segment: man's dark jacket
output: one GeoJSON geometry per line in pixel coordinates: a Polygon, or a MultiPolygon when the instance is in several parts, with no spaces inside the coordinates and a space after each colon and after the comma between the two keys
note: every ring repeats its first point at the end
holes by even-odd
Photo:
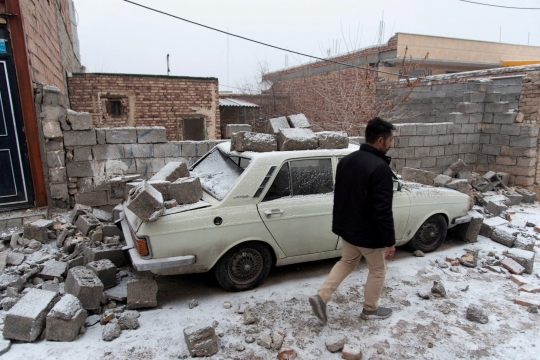
{"type": "Polygon", "coordinates": [[[393,189],[393,175],[389,165],[391,159],[370,145],[362,144],[359,150],[347,155],[338,162],[334,195],[333,218],[332,231],[346,241],[356,246],[370,248],[376,248],[389,247],[395,245],[395,235],[392,209],[393,189]]]}

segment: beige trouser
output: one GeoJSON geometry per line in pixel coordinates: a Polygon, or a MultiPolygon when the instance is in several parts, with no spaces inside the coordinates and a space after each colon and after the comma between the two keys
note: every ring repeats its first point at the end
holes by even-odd
{"type": "Polygon", "coordinates": [[[384,283],[386,271],[385,248],[374,249],[355,246],[343,240],[342,243],[342,258],[335,264],[326,280],[318,291],[318,294],[325,303],[328,303],[333,293],[344,279],[357,267],[362,256],[366,258],[369,271],[366,283],[364,289],[364,309],[367,311],[375,311],[378,307],[378,301],[381,294],[384,283]]]}

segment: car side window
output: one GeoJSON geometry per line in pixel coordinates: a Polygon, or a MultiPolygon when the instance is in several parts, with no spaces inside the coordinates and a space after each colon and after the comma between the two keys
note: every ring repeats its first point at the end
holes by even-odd
{"type": "Polygon", "coordinates": [[[291,195],[290,178],[289,163],[285,163],[281,167],[268,191],[264,197],[263,201],[268,201],[273,200],[284,197],[290,197],[291,195]]]}
{"type": "Polygon", "coordinates": [[[293,196],[298,196],[318,194],[324,194],[333,192],[333,178],[332,163],[330,158],[323,159],[315,159],[295,160],[290,162],[290,166],[292,189],[293,196]]]}

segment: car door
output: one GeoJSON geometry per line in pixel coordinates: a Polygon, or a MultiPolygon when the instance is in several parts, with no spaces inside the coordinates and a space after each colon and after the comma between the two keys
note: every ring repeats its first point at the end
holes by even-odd
{"type": "Polygon", "coordinates": [[[331,157],[321,158],[292,160],[284,163],[276,175],[271,186],[258,206],[258,210],[261,218],[280,247],[287,256],[297,256],[335,250],[338,236],[331,232],[333,200],[333,180],[332,161],[331,157]]]}

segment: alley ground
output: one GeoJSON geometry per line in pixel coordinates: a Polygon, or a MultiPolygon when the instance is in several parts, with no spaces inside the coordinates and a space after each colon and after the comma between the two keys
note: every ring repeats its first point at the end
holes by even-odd
{"type": "MultiPolygon", "coordinates": [[[[387,320],[365,321],[358,318],[362,309],[363,287],[367,274],[366,264],[363,260],[358,269],[344,281],[328,305],[329,323],[323,327],[312,314],[307,298],[315,293],[337,259],[274,268],[269,277],[258,289],[239,293],[225,293],[210,274],[159,277],[158,308],[142,311],[139,319],[141,326],[138,330],[124,331],[118,339],[108,343],[102,340],[102,326],[98,324],[88,328],[86,333],[70,343],[61,343],[42,340],[35,343],[14,343],[3,359],[169,359],[189,357],[182,330],[193,324],[211,324],[215,319],[219,324],[216,329],[221,350],[210,359],[251,359],[257,355],[263,359],[275,359],[278,352],[265,349],[255,343],[246,343],[245,338],[251,336],[255,338],[265,329],[281,329],[287,334],[283,345],[296,349],[299,359],[341,359],[341,353],[332,354],[325,348],[325,339],[337,334],[346,334],[349,344],[362,347],[363,359],[537,359],[539,354],[540,314],[529,313],[526,307],[514,304],[513,300],[518,294],[518,285],[511,281],[507,272],[500,274],[481,268],[482,261],[486,260],[490,251],[501,257],[506,247],[480,235],[477,244],[467,244],[450,237],[440,249],[423,257],[415,257],[408,249],[398,249],[394,260],[389,263],[387,278],[380,305],[393,307],[394,315],[387,320]],[[435,261],[444,262],[446,257],[460,257],[468,249],[480,249],[478,268],[459,267],[459,273],[440,268],[435,261]],[[487,325],[466,320],[466,310],[470,303],[481,305],[489,319],[487,325]],[[434,280],[442,281],[447,291],[447,298],[422,299],[416,293],[429,294],[434,280]],[[237,313],[238,306],[253,308],[259,319],[255,325],[243,325],[243,315],[237,313]],[[193,298],[200,304],[190,310],[188,303],[193,298]],[[246,350],[240,352],[235,349],[242,343],[246,350]],[[226,301],[233,305],[230,309],[223,308],[226,301]]],[[[513,220],[540,223],[540,204],[514,206],[513,220]]],[[[538,258],[532,275],[524,275],[532,284],[540,284],[538,258]]]]}

